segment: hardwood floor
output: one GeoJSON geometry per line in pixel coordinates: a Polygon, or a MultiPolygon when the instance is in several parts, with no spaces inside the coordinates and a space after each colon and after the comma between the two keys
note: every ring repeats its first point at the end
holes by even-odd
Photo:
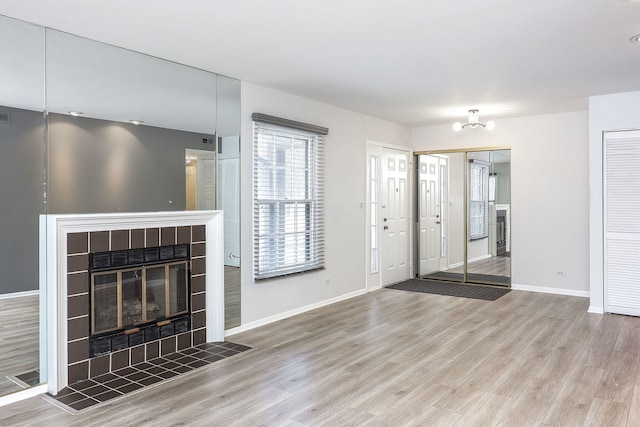
{"type": "Polygon", "coordinates": [[[12,393],[24,389],[8,378],[38,369],[39,363],[39,320],[38,295],[0,299],[0,396],[12,393]]]}
{"type": "Polygon", "coordinates": [[[240,268],[236,267],[226,266],[224,268],[224,282],[225,304],[225,329],[236,327],[241,325],[241,293],[240,268]]]}
{"type": "Polygon", "coordinates": [[[97,426],[159,425],[234,426],[366,425],[371,426],[639,426],[640,414],[640,318],[587,314],[588,299],[514,291],[493,302],[384,289],[230,337],[233,341],[254,347],[249,351],[145,390],[72,415],[40,396],[0,408],[0,425],[97,426]]]}
{"type": "MultiPolygon", "coordinates": [[[[467,269],[468,273],[483,274],[510,277],[510,264],[511,258],[507,256],[498,256],[484,259],[469,263],[467,269]]],[[[464,269],[460,266],[446,271],[456,273],[463,273],[464,269]]]]}

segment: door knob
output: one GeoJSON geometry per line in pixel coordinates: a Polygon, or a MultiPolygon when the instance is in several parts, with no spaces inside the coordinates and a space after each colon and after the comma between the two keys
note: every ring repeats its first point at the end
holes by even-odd
{"type": "Polygon", "coordinates": [[[441,224],[441,222],[439,221],[437,221],[436,224],[441,224]]]}
{"type": "Polygon", "coordinates": [[[388,226],[385,225],[383,228],[384,230],[388,230],[388,226]]]}
{"type": "Polygon", "coordinates": [[[387,218],[383,218],[384,223],[385,222],[389,220],[387,218]]]}

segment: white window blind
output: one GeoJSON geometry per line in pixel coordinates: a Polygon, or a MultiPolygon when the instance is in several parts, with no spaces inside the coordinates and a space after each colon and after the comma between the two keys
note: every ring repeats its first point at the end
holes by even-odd
{"type": "Polygon", "coordinates": [[[488,219],[489,197],[489,164],[478,160],[473,160],[469,163],[468,182],[468,215],[469,239],[474,240],[488,237],[488,219]]]}
{"type": "MultiPolygon", "coordinates": [[[[263,279],[324,268],[323,179],[323,152],[322,133],[274,123],[287,123],[285,119],[270,120],[270,116],[254,114],[254,265],[256,279],[263,279]],[[265,117],[270,121],[256,120],[265,117]]],[[[295,126],[298,122],[290,122],[295,126]]]]}

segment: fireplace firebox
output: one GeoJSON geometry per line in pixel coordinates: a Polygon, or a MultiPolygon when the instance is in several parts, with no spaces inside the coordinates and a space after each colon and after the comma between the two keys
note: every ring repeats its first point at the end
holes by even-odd
{"type": "Polygon", "coordinates": [[[91,253],[89,260],[90,286],[90,332],[90,358],[185,332],[190,329],[189,321],[190,309],[189,305],[190,293],[189,245],[175,245],[147,248],[91,253]]]}

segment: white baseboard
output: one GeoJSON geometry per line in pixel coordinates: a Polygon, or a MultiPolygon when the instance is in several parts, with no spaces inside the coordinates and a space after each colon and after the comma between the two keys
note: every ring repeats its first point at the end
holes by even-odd
{"type": "Polygon", "coordinates": [[[468,264],[486,259],[491,258],[492,258],[492,255],[490,254],[486,254],[472,259],[467,260],[467,264],[468,264]]]}
{"type": "Polygon", "coordinates": [[[23,297],[30,296],[39,295],[39,290],[33,290],[29,291],[26,291],[9,293],[5,294],[0,294],[0,300],[5,299],[9,299],[23,297]]]}
{"type": "Polygon", "coordinates": [[[544,293],[562,295],[590,298],[590,291],[582,291],[569,289],[555,288],[534,286],[526,285],[512,284],[511,287],[512,290],[518,290],[523,291],[544,293]]]}
{"type": "Polygon", "coordinates": [[[588,312],[590,313],[599,314],[604,314],[604,308],[602,307],[593,306],[589,306],[588,312]]]}
{"type": "Polygon", "coordinates": [[[26,389],[22,391],[17,392],[4,396],[0,397],[0,407],[6,405],[18,402],[47,392],[47,384],[43,384],[26,389]]]}
{"type": "Polygon", "coordinates": [[[231,336],[243,332],[247,331],[281,320],[319,308],[362,295],[367,293],[367,289],[362,289],[360,290],[322,301],[285,312],[254,321],[225,331],[225,337],[231,336]]]}

